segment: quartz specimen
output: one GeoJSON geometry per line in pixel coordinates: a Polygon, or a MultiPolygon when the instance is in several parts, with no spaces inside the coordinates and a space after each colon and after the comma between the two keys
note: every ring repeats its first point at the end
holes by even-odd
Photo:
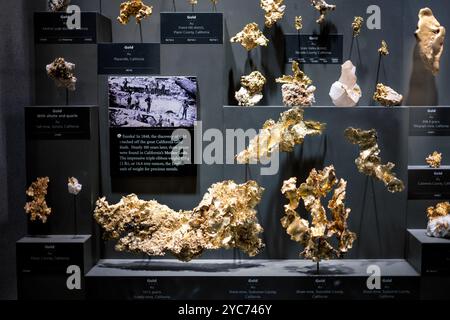
{"type": "Polygon", "coordinates": [[[142,0],[132,0],[121,3],[120,8],[120,14],[117,19],[120,23],[124,25],[128,24],[129,20],[131,16],[135,16],[136,22],[139,23],[145,18],[151,16],[153,11],[153,7],[145,5],[142,0]]]}
{"type": "Polygon", "coordinates": [[[378,83],[376,89],[376,90],[373,96],[373,100],[377,102],[386,107],[395,106],[400,106],[403,100],[403,96],[388,86],[385,85],[381,83],[378,83]]]}
{"type": "Polygon", "coordinates": [[[444,238],[450,238],[450,202],[444,202],[442,203],[438,203],[436,207],[431,207],[427,208],[427,215],[429,220],[427,228],[427,235],[431,237],[444,238]]]}
{"type": "Polygon", "coordinates": [[[420,55],[424,63],[425,67],[435,75],[439,72],[440,66],[440,60],[443,52],[446,33],[446,28],[440,25],[440,24],[434,16],[432,10],[428,8],[424,8],[419,11],[419,20],[417,29],[415,33],[418,43],[420,51],[420,55]]]}
{"type": "Polygon", "coordinates": [[[295,19],[295,23],[294,25],[296,30],[299,31],[303,28],[303,23],[302,16],[296,16],[295,19]]]}
{"type": "Polygon", "coordinates": [[[259,29],[259,25],[253,22],[246,25],[243,30],[238,33],[233,37],[229,40],[234,43],[239,43],[248,51],[250,51],[258,46],[267,46],[269,41],[259,29]]]}
{"type": "Polygon", "coordinates": [[[123,197],[119,203],[111,205],[103,198],[97,201],[94,217],[104,230],[104,238],[117,240],[116,250],[142,253],[153,256],[162,256],[169,252],[181,261],[189,261],[201,255],[205,250],[225,248],[237,248],[252,256],[256,256],[264,245],[259,237],[263,230],[258,222],[255,208],[261,200],[263,189],[254,180],[239,185],[232,181],[225,181],[211,186],[197,207],[189,211],[176,211],[155,201],[147,201],[141,200],[134,194],[123,197]]]}
{"type": "Polygon", "coordinates": [[[283,4],[284,0],[260,0],[260,4],[261,8],[265,11],[265,24],[268,28],[272,27],[275,23],[283,18],[285,12],[286,6],[283,4]]]}
{"type": "Polygon", "coordinates": [[[341,76],[339,80],[333,83],[330,90],[329,94],[334,104],[339,107],[352,107],[356,105],[360,99],[362,95],[361,90],[357,82],[356,72],[356,68],[350,60],[347,60],[342,66],[341,76]]]}
{"type": "Polygon", "coordinates": [[[355,37],[359,36],[364,20],[363,18],[359,16],[355,16],[354,19],[353,24],[352,22],[353,37],[355,37]]]}
{"type": "Polygon", "coordinates": [[[386,164],[382,164],[380,155],[381,151],[379,148],[377,141],[378,140],[377,133],[375,129],[365,131],[361,129],[357,129],[350,127],[345,130],[345,136],[351,143],[359,145],[360,149],[360,156],[354,161],[359,171],[364,174],[375,178],[383,182],[387,188],[389,192],[394,193],[403,191],[405,187],[402,181],[396,177],[392,170],[396,165],[390,162],[386,164]]]}
{"type": "Polygon", "coordinates": [[[434,151],[433,153],[429,155],[426,159],[426,161],[431,168],[440,168],[442,160],[442,153],[436,152],[438,151],[434,151]]]}
{"type": "Polygon", "coordinates": [[[325,0],[309,0],[311,1],[311,5],[320,13],[320,16],[318,20],[315,21],[318,23],[323,23],[325,20],[325,16],[328,12],[329,11],[333,11],[336,9],[336,5],[332,5],[328,4],[325,0]]]}
{"type": "Polygon", "coordinates": [[[389,50],[387,44],[385,40],[382,40],[381,45],[381,46],[378,50],[379,54],[383,56],[385,56],[389,55],[389,50]]]}
{"type": "Polygon", "coordinates": [[[77,79],[74,74],[75,64],[65,61],[65,59],[61,57],[57,58],[51,63],[46,66],[47,75],[54,80],[56,87],[63,87],[69,90],[73,91],[76,89],[76,85],[77,79]]]}
{"type": "Polygon", "coordinates": [[[26,191],[26,195],[32,199],[31,201],[27,202],[24,208],[25,212],[30,215],[30,220],[33,221],[39,220],[43,223],[46,223],[47,220],[52,211],[47,205],[46,200],[47,191],[48,187],[49,179],[48,177],[41,177],[34,181],[31,185],[26,191]]]}
{"type": "Polygon", "coordinates": [[[53,12],[58,12],[65,11],[70,4],[72,2],[69,0],[48,0],[48,9],[53,12]]]}
{"type": "Polygon", "coordinates": [[[253,106],[259,102],[263,97],[262,91],[264,86],[266,82],[266,78],[258,71],[255,71],[250,74],[246,76],[241,76],[241,86],[240,90],[235,93],[235,97],[238,102],[240,106],[253,106]]]}
{"type": "Polygon", "coordinates": [[[307,259],[317,262],[334,258],[340,258],[351,249],[356,238],[356,234],[348,230],[347,222],[351,209],[346,207],[345,203],[347,182],[342,179],[337,179],[334,166],[329,166],[320,171],[312,170],[305,182],[297,188],[297,179],[294,178],[284,181],[281,191],[284,196],[289,200],[289,204],[285,205],[285,215],[281,220],[281,224],[286,230],[291,239],[301,244],[304,248],[300,255],[307,259]],[[303,200],[305,208],[311,216],[311,222],[302,218],[296,211],[300,204],[300,200],[303,200]],[[331,212],[329,220],[325,208],[322,204],[322,199],[335,188],[331,199],[328,203],[328,208],[331,212]],[[337,240],[337,248],[334,248],[331,239],[334,235],[337,240]]]}
{"type": "Polygon", "coordinates": [[[299,107],[295,107],[281,114],[278,123],[271,119],[265,122],[262,129],[259,134],[250,141],[249,147],[238,154],[236,158],[238,163],[242,164],[255,163],[264,158],[269,158],[272,153],[277,151],[286,152],[292,152],[296,144],[302,144],[307,135],[320,135],[324,130],[326,125],[320,122],[304,120],[304,110],[299,107]]]}
{"type": "Polygon", "coordinates": [[[82,188],[82,186],[79,182],[77,178],[73,177],[69,177],[68,180],[68,192],[73,195],[77,195],[81,192],[82,188]]]}
{"type": "Polygon", "coordinates": [[[282,91],[283,101],[284,105],[289,107],[300,106],[311,106],[315,102],[315,98],[314,94],[316,87],[312,85],[311,79],[301,70],[297,61],[293,61],[292,66],[293,76],[284,75],[281,77],[276,79],[276,83],[282,83],[282,91]]]}

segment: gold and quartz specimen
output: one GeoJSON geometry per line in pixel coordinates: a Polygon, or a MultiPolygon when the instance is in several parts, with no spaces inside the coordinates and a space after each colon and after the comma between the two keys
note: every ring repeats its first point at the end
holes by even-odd
{"type": "Polygon", "coordinates": [[[265,23],[266,27],[271,28],[278,21],[282,19],[284,15],[286,7],[283,3],[284,3],[284,0],[261,0],[260,3],[261,8],[265,11],[265,23]]]}
{"type": "Polygon", "coordinates": [[[257,23],[252,22],[246,25],[243,30],[238,33],[233,37],[229,40],[233,43],[239,43],[248,51],[250,51],[258,46],[267,46],[269,41],[260,30],[257,23]]]}
{"type": "Polygon", "coordinates": [[[293,76],[288,75],[284,75],[281,77],[276,79],[276,82],[282,84],[282,93],[283,101],[284,105],[289,107],[302,106],[311,106],[315,102],[315,98],[314,94],[316,87],[312,85],[312,80],[301,70],[297,61],[293,61],[292,66],[293,76]]]}
{"type": "Polygon", "coordinates": [[[385,56],[389,55],[389,49],[387,44],[385,40],[382,40],[380,48],[378,50],[379,54],[383,56],[385,56]]]}
{"type": "Polygon", "coordinates": [[[404,96],[398,93],[393,89],[381,83],[378,83],[376,89],[376,90],[373,96],[373,100],[379,103],[383,106],[388,107],[397,106],[401,105],[404,96]]]}
{"type": "Polygon", "coordinates": [[[391,171],[396,165],[390,162],[386,164],[382,164],[380,155],[381,151],[378,145],[378,137],[375,129],[367,130],[357,129],[350,127],[345,130],[345,136],[351,143],[359,146],[360,150],[360,155],[355,161],[356,166],[360,172],[368,176],[373,177],[383,182],[387,188],[389,192],[394,193],[403,191],[405,187],[403,182],[395,176],[397,175],[391,171]]]}
{"type": "Polygon", "coordinates": [[[428,156],[426,159],[427,164],[432,168],[440,168],[442,160],[442,153],[440,153],[436,151],[435,150],[432,154],[428,155],[428,156]]]}
{"type": "Polygon", "coordinates": [[[281,223],[292,240],[300,243],[305,249],[299,254],[307,259],[317,262],[334,258],[340,258],[351,249],[356,238],[356,234],[352,232],[348,229],[347,222],[351,209],[346,207],[345,203],[347,182],[343,179],[337,179],[334,167],[331,165],[320,171],[313,169],[304,183],[297,187],[297,179],[294,178],[284,181],[281,191],[284,196],[289,200],[289,204],[284,206],[285,212],[285,216],[281,219],[281,223]],[[300,204],[303,199],[304,206],[311,217],[311,222],[303,218],[298,214],[297,210],[300,204]],[[326,199],[326,195],[333,191],[332,196],[328,203],[328,208],[330,212],[328,217],[326,209],[321,202],[326,199]],[[334,236],[337,241],[332,240],[334,236]],[[336,242],[336,248],[333,246],[336,242]]]}
{"type": "Polygon", "coordinates": [[[34,221],[39,220],[45,224],[52,211],[48,206],[46,202],[46,198],[49,180],[49,177],[40,177],[30,185],[30,186],[26,191],[26,195],[31,198],[31,201],[27,202],[24,208],[25,212],[30,216],[30,221],[34,221]]]}
{"type": "Polygon", "coordinates": [[[361,31],[364,20],[363,18],[359,16],[355,16],[354,19],[353,24],[352,22],[353,37],[355,37],[359,36],[361,31]]]}
{"type": "Polygon", "coordinates": [[[61,57],[57,58],[51,63],[46,66],[46,70],[47,74],[50,78],[54,80],[56,87],[63,87],[71,91],[75,91],[77,79],[74,74],[75,68],[75,64],[65,61],[65,59],[61,57]]]}
{"type": "Polygon", "coordinates": [[[328,4],[325,0],[309,0],[311,1],[311,5],[318,11],[319,11],[320,17],[315,21],[320,24],[324,22],[326,14],[330,11],[334,11],[336,9],[336,5],[332,5],[328,4]]]}
{"type": "Polygon", "coordinates": [[[67,7],[70,5],[71,1],[69,0],[48,0],[48,9],[52,12],[59,12],[66,11],[67,7]]]}
{"type": "Polygon", "coordinates": [[[240,106],[253,106],[257,104],[263,97],[262,91],[264,86],[266,82],[266,78],[258,71],[255,71],[250,74],[241,77],[241,86],[240,90],[235,93],[235,97],[238,102],[240,106]]]}
{"type": "Polygon", "coordinates": [[[311,135],[319,135],[324,131],[326,124],[314,121],[304,120],[304,110],[299,107],[296,107],[281,113],[279,120],[276,122],[270,119],[265,122],[260,133],[251,140],[248,148],[239,153],[236,158],[239,164],[257,163],[262,159],[268,159],[272,153],[280,151],[283,152],[292,152],[296,144],[302,144],[306,136],[311,135]]]}
{"type": "Polygon", "coordinates": [[[427,215],[429,219],[427,227],[427,235],[431,237],[444,238],[450,238],[450,202],[444,202],[442,203],[437,203],[436,207],[432,207],[427,208],[427,215]]]}
{"type": "Polygon", "coordinates": [[[256,256],[264,245],[259,235],[264,231],[258,222],[256,207],[260,201],[264,190],[254,181],[249,181],[243,184],[237,184],[232,181],[224,181],[211,186],[197,207],[188,211],[176,211],[153,200],[149,201],[142,200],[133,194],[123,197],[119,203],[110,205],[104,197],[97,201],[94,217],[104,231],[104,239],[117,240],[116,250],[142,253],[151,256],[163,256],[168,253],[185,262],[189,261],[199,256],[207,250],[236,248],[241,250],[250,256],[256,256]]]}
{"type": "Polygon", "coordinates": [[[144,4],[142,0],[132,0],[121,3],[120,8],[120,13],[117,19],[120,23],[124,25],[128,24],[130,17],[134,16],[137,23],[141,23],[143,19],[152,15],[153,10],[153,6],[148,6],[144,4]]]}
{"type": "Polygon", "coordinates": [[[303,28],[303,21],[302,16],[297,16],[295,17],[295,21],[294,25],[296,30],[299,31],[303,28]]]}
{"type": "Polygon", "coordinates": [[[438,21],[434,16],[432,10],[429,8],[424,8],[419,11],[419,17],[418,26],[415,34],[418,42],[421,58],[423,61],[426,68],[431,71],[433,75],[438,74],[440,67],[440,61],[444,48],[444,42],[446,34],[446,30],[438,21]]]}

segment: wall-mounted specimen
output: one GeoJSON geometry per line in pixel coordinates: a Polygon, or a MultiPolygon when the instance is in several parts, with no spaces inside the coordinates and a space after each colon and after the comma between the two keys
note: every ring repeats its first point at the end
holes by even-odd
{"type": "Polygon", "coordinates": [[[311,5],[320,13],[320,16],[318,20],[315,21],[318,23],[322,23],[325,21],[325,17],[328,12],[329,11],[333,11],[336,9],[336,5],[332,5],[328,4],[325,0],[309,0],[311,1],[311,5]]]}
{"type": "Polygon", "coordinates": [[[47,220],[52,211],[48,206],[46,202],[46,198],[49,180],[49,177],[40,177],[30,185],[30,186],[26,191],[26,195],[31,198],[31,201],[27,202],[24,208],[26,213],[30,215],[30,220],[33,221],[39,220],[43,223],[46,223],[47,220]]]}
{"type": "Polygon", "coordinates": [[[390,193],[400,192],[404,190],[404,183],[391,171],[396,165],[390,162],[386,164],[382,164],[380,155],[381,151],[379,148],[377,141],[378,139],[376,129],[367,130],[357,129],[350,127],[345,130],[345,137],[353,144],[357,144],[360,149],[360,156],[354,161],[359,171],[364,174],[375,178],[383,182],[390,193]]]}
{"type": "Polygon", "coordinates": [[[263,97],[262,91],[264,86],[266,82],[266,78],[258,71],[255,71],[250,74],[241,77],[241,86],[240,90],[235,93],[235,97],[238,102],[240,106],[253,106],[257,104],[263,97]]]}
{"type": "Polygon", "coordinates": [[[302,16],[297,16],[296,15],[295,20],[294,26],[297,31],[300,31],[303,27],[303,21],[302,16]]]}
{"type": "Polygon", "coordinates": [[[48,0],[48,9],[53,12],[57,12],[66,11],[67,7],[70,5],[71,1],[72,0],[48,0]]]}
{"type": "Polygon", "coordinates": [[[130,17],[133,16],[135,17],[137,23],[141,23],[143,19],[152,15],[153,10],[153,6],[148,6],[144,4],[142,0],[132,0],[121,3],[120,8],[120,13],[117,19],[120,23],[124,25],[128,24],[130,17]]]}
{"type": "Polygon", "coordinates": [[[238,33],[229,40],[234,43],[239,43],[248,51],[250,51],[258,46],[267,46],[269,41],[260,30],[258,24],[253,22],[246,25],[243,30],[238,33]]]}
{"type": "Polygon", "coordinates": [[[345,207],[346,189],[347,182],[342,179],[337,179],[334,166],[329,166],[320,171],[312,170],[305,182],[297,188],[297,179],[294,178],[284,181],[281,191],[289,201],[289,204],[285,205],[285,215],[281,220],[282,225],[293,240],[300,243],[304,248],[300,255],[307,259],[317,262],[334,258],[340,258],[351,249],[356,238],[356,234],[348,230],[347,222],[351,209],[345,207]],[[300,217],[297,211],[301,201],[303,200],[305,208],[311,216],[311,222],[300,217]],[[322,203],[322,199],[326,197],[328,193],[332,192],[334,187],[334,191],[331,199],[328,203],[328,208],[330,212],[330,219],[328,218],[326,210],[322,203]],[[337,248],[333,247],[334,242],[331,238],[337,238],[337,248]]]}
{"type": "Polygon", "coordinates": [[[439,72],[440,66],[440,61],[443,51],[446,32],[445,27],[441,26],[437,19],[435,18],[431,9],[427,8],[424,8],[419,11],[419,20],[417,29],[415,33],[418,43],[421,57],[424,63],[425,67],[435,75],[439,72]]]}
{"type": "Polygon", "coordinates": [[[355,16],[354,19],[354,21],[352,23],[353,37],[355,37],[359,36],[361,31],[364,20],[363,18],[359,16],[355,16]]]}
{"type": "Polygon", "coordinates": [[[286,152],[292,152],[296,144],[302,144],[307,135],[319,135],[324,131],[326,124],[314,121],[308,121],[304,120],[304,110],[298,107],[295,107],[281,114],[278,123],[271,119],[265,122],[260,133],[251,140],[248,148],[238,154],[236,158],[239,164],[257,163],[261,159],[268,159],[272,153],[277,151],[286,152]]]}
{"type": "Polygon", "coordinates": [[[329,94],[334,104],[339,107],[352,107],[356,105],[360,99],[362,95],[361,90],[357,82],[356,72],[356,68],[350,60],[347,60],[342,66],[340,79],[332,84],[329,94]]]}
{"type": "Polygon", "coordinates": [[[450,238],[450,202],[445,202],[443,203],[438,203],[436,207],[431,207],[427,208],[427,215],[429,220],[427,228],[427,235],[431,237],[444,238],[450,238]]]}
{"type": "Polygon", "coordinates": [[[238,248],[251,256],[256,256],[264,245],[259,237],[263,230],[258,222],[255,208],[261,200],[263,189],[254,180],[239,185],[232,181],[225,181],[211,186],[197,207],[189,211],[175,211],[155,201],[147,201],[141,200],[134,194],[123,197],[119,203],[110,206],[105,198],[99,199],[94,214],[95,219],[105,231],[104,235],[106,239],[118,240],[115,250],[142,253],[153,256],[162,256],[169,252],[181,261],[189,261],[199,256],[206,250],[238,248]]]}
{"type": "Polygon", "coordinates": [[[403,100],[403,96],[388,86],[385,85],[381,83],[378,83],[376,89],[376,90],[373,96],[373,100],[381,104],[381,105],[386,107],[397,106],[401,105],[401,104],[403,100]]]}
{"type": "Polygon", "coordinates": [[[385,40],[382,40],[380,48],[378,50],[379,54],[383,56],[385,56],[389,55],[389,49],[387,44],[385,40]]]}
{"type": "Polygon", "coordinates": [[[302,106],[311,106],[315,102],[315,98],[314,94],[316,87],[312,85],[312,80],[301,70],[297,61],[293,61],[292,66],[293,76],[288,75],[284,75],[281,77],[276,79],[276,82],[282,84],[282,93],[283,101],[284,105],[289,107],[302,106]]]}
{"type": "Polygon", "coordinates": [[[61,57],[57,58],[51,63],[46,66],[47,75],[54,80],[56,87],[63,87],[69,90],[73,91],[76,89],[76,85],[77,79],[74,74],[75,68],[75,64],[65,61],[65,59],[61,57]]]}
{"type": "Polygon", "coordinates": [[[79,182],[77,178],[73,177],[69,177],[68,180],[68,192],[73,195],[77,195],[81,192],[82,188],[82,186],[79,182]]]}
{"type": "Polygon", "coordinates": [[[426,161],[431,168],[440,168],[442,160],[442,153],[440,153],[436,151],[435,151],[431,154],[427,156],[426,161]]]}
{"type": "Polygon", "coordinates": [[[283,18],[285,12],[286,6],[283,4],[284,0],[260,0],[260,4],[261,8],[265,11],[265,23],[266,27],[271,28],[275,23],[283,18]]]}

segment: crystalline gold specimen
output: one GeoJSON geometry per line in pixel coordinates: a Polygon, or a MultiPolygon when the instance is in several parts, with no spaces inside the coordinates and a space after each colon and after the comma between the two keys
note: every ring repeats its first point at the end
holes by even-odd
{"type": "Polygon", "coordinates": [[[389,55],[389,50],[387,44],[385,40],[382,40],[381,45],[381,46],[378,50],[379,54],[383,56],[385,56],[389,55]]]}
{"type": "Polygon", "coordinates": [[[261,8],[265,11],[265,23],[266,27],[270,28],[271,27],[278,21],[282,19],[284,15],[286,7],[287,6],[283,5],[284,0],[261,0],[260,3],[261,8]]]}
{"type": "Polygon", "coordinates": [[[350,127],[345,130],[345,136],[351,143],[359,145],[360,149],[360,155],[355,161],[356,166],[360,172],[368,176],[371,176],[383,182],[387,188],[389,192],[394,193],[403,191],[405,187],[402,181],[396,177],[392,170],[396,165],[390,162],[386,164],[381,163],[380,151],[377,141],[377,133],[375,129],[365,131],[361,129],[357,129],[350,127]]]}
{"type": "Polygon", "coordinates": [[[304,248],[300,255],[316,262],[335,258],[339,258],[351,249],[356,238],[356,234],[348,230],[347,221],[351,209],[345,207],[346,189],[347,182],[336,177],[334,166],[329,166],[320,171],[312,170],[306,181],[297,188],[297,178],[292,178],[285,181],[282,187],[282,192],[290,202],[285,207],[285,215],[281,220],[282,225],[293,240],[300,243],[304,248]],[[300,204],[302,199],[305,207],[311,216],[311,224],[307,219],[302,219],[296,211],[300,204]],[[328,221],[327,212],[321,202],[335,187],[332,198],[328,203],[328,208],[331,213],[331,217],[328,221]],[[334,248],[330,239],[334,236],[337,238],[338,246],[334,248]]]}
{"type": "Polygon", "coordinates": [[[57,58],[51,63],[46,66],[47,75],[54,80],[56,87],[63,87],[69,90],[73,91],[76,89],[76,85],[77,79],[74,74],[75,64],[68,62],[67,63],[63,57],[57,58]]]}
{"type": "Polygon", "coordinates": [[[429,220],[427,228],[427,235],[431,237],[446,238],[450,238],[450,202],[444,202],[442,203],[438,203],[436,207],[431,207],[427,208],[427,215],[429,220]]]}
{"type": "Polygon", "coordinates": [[[440,66],[440,60],[443,52],[446,33],[446,28],[440,25],[440,24],[434,16],[432,10],[428,8],[422,8],[419,13],[419,18],[418,27],[415,33],[420,49],[420,54],[426,68],[430,70],[435,75],[439,72],[440,66]]]}
{"type": "Polygon", "coordinates": [[[53,12],[57,12],[66,11],[67,7],[70,5],[71,1],[69,0],[48,0],[48,9],[53,12]]]}
{"type": "Polygon", "coordinates": [[[353,33],[353,37],[355,37],[359,36],[364,20],[363,18],[359,16],[355,16],[352,25],[353,33]]]}
{"type": "Polygon", "coordinates": [[[439,152],[435,151],[433,153],[429,155],[426,159],[426,161],[432,169],[433,168],[440,168],[442,160],[442,153],[437,153],[439,152]]]}
{"type": "Polygon", "coordinates": [[[299,31],[303,28],[303,23],[302,16],[296,16],[295,19],[295,23],[294,25],[296,30],[299,31]]]}
{"type": "Polygon", "coordinates": [[[30,215],[30,220],[33,221],[39,220],[43,223],[46,223],[48,217],[52,211],[47,205],[46,200],[47,191],[48,187],[49,179],[48,177],[41,177],[31,184],[31,186],[27,189],[26,194],[27,196],[32,198],[32,200],[26,203],[24,209],[26,213],[30,215]]]}
{"type": "Polygon", "coordinates": [[[284,105],[289,107],[302,106],[311,106],[315,102],[315,98],[314,94],[316,87],[312,85],[311,79],[301,70],[297,61],[293,61],[292,66],[293,76],[285,75],[281,77],[276,79],[276,83],[282,83],[282,91],[283,101],[284,105]]]}
{"type": "Polygon", "coordinates": [[[309,0],[311,1],[311,5],[320,13],[320,16],[318,20],[315,21],[318,23],[323,23],[325,20],[325,16],[328,12],[329,11],[333,11],[336,9],[336,5],[332,5],[328,4],[325,0],[309,0]]]}
{"type": "Polygon", "coordinates": [[[352,107],[356,105],[360,99],[362,95],[361,90],[357,82],[356,72],[356,68],[350,60],[347,60],[342,66],[341,76],[339,80],[333,83],[329,94],[333,102],[336,106],[343,107],[352,107]]]}
{"type": "Polygon", "coordinates": [[[397,106],[401,105],[401,104],[403,100],[403,96],[388,86],[383,85],[385,84],[379,83],[376,88],[376,92],[374,93],[373,100],[377,102],[386,107],[397,106]]]}
{"type": "Polygon", "coordinates": [[[255,71],[250,74],[246,76],[241,76],[241,86],[240,90],[235,93],[235,97],[238,102],[240,106],[253,106],[259,102],[263,98],[262,91],[264,86],[266,82],[266,78],[258,71],[255,71]]]}
{"type": "Polygon", "coordinates": [[[211,186],[198,206],[190,211],[175,211],[155,201],[147,201],[141,200],[134,194],[123,197],[119,203],[110,206],[104,198],[99,199],[94,213],[94,217],[104,230],[106,239],[118,239],[115,250],[144,253],[153,256],[162,256],[169,252],[181,261],[189,261],[201,255],[205,250],[225,248],[237,248],[252,256],[256,256],[264,245],[259,237],[263,230],[258,222],[255,208],[261,200],[263,190],[254,180],[239,185],[231,181],[225,181],[211,186]]]}
{"type": "Polygon", "coordinates": [[[117,19],[120,23],[124,25],[128,24],[129,20],[131,16],[135,16],[136,22],[139,23],[145,18],[151,16],[153,11],[153,6],[148,6],[143,3],[142,0],[132,0],[124,2],[120,5],[120,14],[117,19]]]}
{"type": "Polygon", "coordinates": [[[314,121],[304,121],[304,109],[297,107],[282,113],[278,122],[270,119],[265,122],[262,129],[259,134],[250,141],[248,148],[238,154],[236,158],[239,164],[255,163],[262,159],[266,159],[270,157],[272,153],[277,151],[286,152],[292,152],[296,144],[302,144],[307,135],[319,135],[324,131],[326,124],[314,121]]]}
{"type": "Polygon", "coordinates": [[[259,29],[259,25],[253,22],[246,25],[243,30],[238,33],[233,37],[229,40],[234,43],[239,43],[248,51],[250,51],[258,46],[267,46],[269,41],[259,29]]]}

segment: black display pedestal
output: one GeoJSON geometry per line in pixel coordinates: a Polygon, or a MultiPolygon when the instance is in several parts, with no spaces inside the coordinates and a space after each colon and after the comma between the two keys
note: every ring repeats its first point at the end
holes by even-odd
{"type": "Polygon", "coordinates": [[[417,299],[419,295],[419,276],[405,260],[339,260],[323,262],[319,274],[316,273],[316,264],[306,260],[247,260],[239,262],[231,260],[196,260],[187,264],[173,260],[102,260],[86,275],[87,295],[88,299],[163,300],[170,299],[204,300],[225,300],[237,299],[256,300],[268,299],[275,300],[328,300],[351,299],[375,300],[382,299],[417,299]],[[381,274],[374,274],[373,269],[381,274]]]}
{"type": "Polygon", "coordinates": [[[28,236],[21,239],[16,243],[17,253],[17,274],[18,298],[22,300],[60,300],[85,299],[85,285],[84,274],[92,267],[91,246],[91,235],[80,235],[76,236],[68,235],[53,235],[51,236],[28,236]]]}

